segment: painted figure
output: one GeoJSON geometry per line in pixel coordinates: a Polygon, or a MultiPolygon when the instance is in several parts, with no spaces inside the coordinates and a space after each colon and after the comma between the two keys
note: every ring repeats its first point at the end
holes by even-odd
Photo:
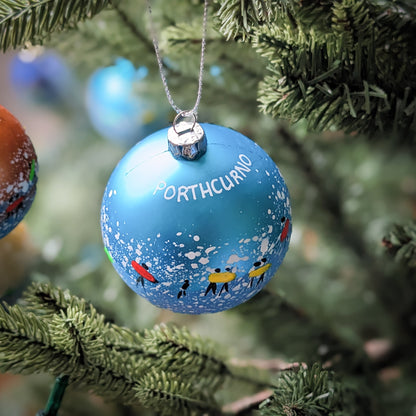
{"type": "Polygon", "coordinates": [[[255,269],[250,271],[249,274],[250,282],[248,286],[250,289],[253,285],[254,280],[258,277],[260,277],[256,284],[256,286],[263,282],[266,271],[271,267],[271,263],[266,263],[267,259],[262,257],[261,261],[257,261],[252,265],[256,268],[255,269]]]}
{"type": "Polygon", "coordinates": [[[137,283],[141,283],[144,288],[144,279],[145,279],[152,283],[158,283],[158,282],[152,274],[148,271],[149,267],[144,263],[143,262],[140,266],[136,261],[132,260],[131,264],[134,269],[139,275],[137,279],[137,283]]]}
{"type": "Polygon", "coordinates": [[[218,296],[220,296],[224,289],[228,293],[228,283],[232,281],[236,278],[236,274],[232,272],[230,268],[226,268],[226,272],[221,272],[221,268],[217,268],[214,273],[211,273],[208,278],[210,283],[207,288],[205,292],[206,297],[211,290],[215,296],[217,288],[217,283],[223,283],[223,284],[219,293],[218,296]]]}

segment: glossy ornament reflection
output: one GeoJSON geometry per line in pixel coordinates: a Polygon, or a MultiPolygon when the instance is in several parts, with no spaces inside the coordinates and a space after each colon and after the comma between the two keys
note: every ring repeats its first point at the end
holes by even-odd
{"type": "Polygon", "coordinates": [[[233,130],[216,125],[201,123],[207,142],[207,151],[196,160],[175,159],[168,148],[168,128],[158,131],[137,144],[121,160],[109,179],[102,202],[101,219],[102,234],[107,254],[115,269],[129,287],[155,305],[177,312],[195,314],[217,312],[234,307],[258,293],[274,275],[287,252],[292,228],[291,211],[288,189],[276,165],[266,153],[250,139],[233,130]]]}

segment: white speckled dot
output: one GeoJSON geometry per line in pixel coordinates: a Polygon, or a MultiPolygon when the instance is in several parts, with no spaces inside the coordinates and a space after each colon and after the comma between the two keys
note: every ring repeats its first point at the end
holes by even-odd
{"type": "Polygon", "coordinates": [[[197,257],[200,257],[201,256],[201,252],[197,251],[196,252],[190,251],[192,252],[185,253],[185,257],[186,257],[191,260],[193,260],[197,257]]]}

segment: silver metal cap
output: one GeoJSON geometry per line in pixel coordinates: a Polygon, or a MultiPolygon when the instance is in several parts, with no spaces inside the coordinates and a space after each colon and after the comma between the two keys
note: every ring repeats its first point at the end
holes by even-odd
{"type": "Polygon", "coordinates": [[[196,123],[196,117],[194,113],[182,112],[176,116],[172,126],[168,131],[168,146],[173,156],[177,159],[195,160],[201,157],[206,152],[207,146],[207,142],[205,134],[200,124],[196,123]]]}

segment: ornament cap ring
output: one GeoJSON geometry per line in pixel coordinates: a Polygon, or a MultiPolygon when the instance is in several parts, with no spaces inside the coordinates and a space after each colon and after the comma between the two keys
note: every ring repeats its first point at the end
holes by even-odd
{"type": "Polygon", "coordinates": [[[182,111],[176,115],[172,126],[168,131],[168,147],[173,156],[177,159],[196,160],[202,156],[206,152],[207,146],[207,140],[203,129],[200,124],[196,122],[196,114],[192,111],[182,111]],[[189,121],[187,120],[193,118],[189,121]]]}
{"type": "Polygon", "coordinates": [[[172,126],[175,133],[179,135],[183,133],[182,132],[176,130],[177,125],[179,124],[182,119],[190,118],[191,116],[193,119],[193,123],[191,128],[190,126],[190,130],[193,131],[197,122],[197,118],[196,113],[191,110],[190,111],[184,110],[178,113],[175,117],[173,121],[173,125],[172,126]]]}

